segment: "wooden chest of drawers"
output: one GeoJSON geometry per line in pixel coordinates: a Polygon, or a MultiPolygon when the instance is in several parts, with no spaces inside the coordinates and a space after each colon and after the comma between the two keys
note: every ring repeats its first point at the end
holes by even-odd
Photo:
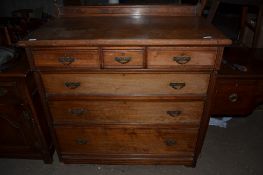
{"type": "Polygon", "coordinates": [[[68,18],[57,19],[33,34],[35,41],[21,41],[20,45],[26,47],[31,66],[36,72],[39,82],[39,86],[43,91],[43,99],[46,103],[46,111],[50,114],[49,121],[53,127],[52,131],[57,150],[61,161],[68,163],[96,163],[119,164],[175,164],[194,165],[200,152],[208,124],[209,116],[210,97],[213,90],[215,71],[219,68],[223,46],[231,43],[222,34],[199,17],[143,16],[139,17],[125,16],[108,16],[103,15],[94,17],[68,18]],[[213,38],[207,39],[203,37],[205,33],[213,38]],[[68,32],[69,36],[60,35],[61,32],[68,32]],[[70,31],[64,31],[67,25],[71,27],[70,31]],[[118,24],[117,30],[112,24],[118,24]],[[183,27],[187,32],[182,32],[183,27]],[[78,36],[80,29],[82,34],[78,36]]]}

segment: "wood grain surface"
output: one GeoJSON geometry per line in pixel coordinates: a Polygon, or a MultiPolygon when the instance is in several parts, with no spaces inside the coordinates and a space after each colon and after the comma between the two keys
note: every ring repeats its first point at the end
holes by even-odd
{"type": "Polygon", "coordinates": [[[62,153],[89,154],[99,154],[103,155],[112,154],[157,154],[180,154],[189,153],[193,152],[195,146],[196,138],[196,129],[192,129],[186,130],[163,128],[164,129],[156,129],[124,127],[120,128],[104,127],[87,127],[83,128],[61,127],[57,127],[56,132],[61,150],[62,153]]]}
{"type": "Polygon", "coordinates": [[[34,62],[36,67],[47,67],[70,68],[77,68],[81,67],[90,68],[100,68],[99,53],[98,49],[94,48],[58,48],[54,49],[50,48],[48,49],[39,49],[32,51],[33,56],[34,58],[34,62]],[[66,60],[68,59],[66,58],[70,59],[72,60],[66,60]]]}
{"type": "Polygon", "coordinates": [[[70,124],[74,123],[77,124],[109,124],[171,124],[176,125],[187,124],[194,125],[198,126],[202,115],[203,108],[204,102],[202,101],[189,102],[167,101],[146,101],[114,100],[102,100],[98,101],[94,100],[87,101],[75,100],[73,101],[50,101],[49,104],[51,113],[53,117],[54,124],[70,124]]]}
{"type": "Polygon", "coordinates": [[[87,46],[102,45],[117,46],[134,45],[132,46],[141,45],[197,45],[201,46],[208,45],[226,45],[231,43],[230,39],[226,39],[224,35],[213,26],[201,17],[183,17],[157,16],[153,17],[145,16],[116,16],[118,17],[106,16],[92,17],[87,17],[59,18],[49,22],[31,34],[29,40],[20,41],[18,45],[23,46],[87,46]]]}
{"type": "Polygon", "coordinates": [[[209,82],[210,76],[209,74],[182,74],[178,73],[178,74],[173,73],[169,74],[162,73],[142,74],[133,74],[125,73],[121,74],[117,73],[109,74],[95,74],[55,74],[50,73],[46,74],[42,74],[43,83],[48,94],[84,96],[82,95],[104,96],[102,95],[117,96],[157,96],[167,95],[171,96],[180,95],[199,95],[201,96],[206,94],[209,82]],[[68,88],[64,83],[76,83],[79,85],[75,88],[68,88]],[[180,84],[185,85],[180,89],[176,89],[171,86],[171,83],[180,84]]]}
{"type": "Polygon", "coordinates": [[[217,53],[217,48],[209,48],[187,47],[149,47],[148,50],[147,67],[150,68],[173,68],[175,69],[180,67],[182,70],[182,68],[191,70],[192,67],[208,67],[213,68],[215,64],[217,53]],[[186,57],[190,58],[188,62],[181,64],[174,59],[178,58],[179,57],[186,57]]]}

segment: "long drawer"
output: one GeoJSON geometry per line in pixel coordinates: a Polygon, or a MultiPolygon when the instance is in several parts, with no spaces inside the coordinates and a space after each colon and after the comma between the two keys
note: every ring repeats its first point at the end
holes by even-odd
{"type": "Polygon", "coordinates": [[[118,128],[112,127],[87,127],[83,128],[69,127],[56,127],[55,130],[59,145],[60,145],[60,150],[62,154],[97,154],[105,155],[110,154],[167,154],[193,154],[197,138],[198,129],[184,129],[158,128],[142,128],[122,127],[118,128]]]}
{"type": "Polygon", "coordinates": [[[107,73],[73,74],[57,74],[47,73],[42,75],[44,85],[48,94],[89,95],[105,95],[124,96],[126,95],[133,96],[168,95],[168,96],[175,95],[204,95],[206,94],[209,82],[210,74],[181,73],[145,73],[141,74],[131,73],[107,73]]]}
{"type": "Polygon", "coordinates": [[[49,104],[51,113],[55,124],[72,123],[89,124],[96,123],[100,124],[105,123],[119,124],[122,123],[130,124],[134,123],[141,124],[182,124],[199,125],[203,110],[204,102],[200,101],[186,102],[164,101],[147,101],[117,100],[105,101],[107,100],[91,101],[50,101],[49,104]]]}

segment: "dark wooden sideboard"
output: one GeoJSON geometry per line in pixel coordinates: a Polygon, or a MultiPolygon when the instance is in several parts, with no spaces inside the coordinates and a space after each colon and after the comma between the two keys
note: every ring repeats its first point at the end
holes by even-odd
{"type": "Polygon", "coordinates": [[[215,84],[215,75],[220,66],[224,46],[232,42],[227,39],[216,29],[203,18],[196,16],[197,11],[189,6],[151,6],[111,6],[109,7],[66,7],[61,10],[60,17],[49,23],[33,33],[28,40],[21,41],[19,45],[26,48],[29,62],[31,67],[34,71],[38,87],[42,93],[42,99],[49,122],[52,127],[51,132],[60,160],[66,163],[96,163],[119,164],[181,164],[191,166],[195,165],[203,143],[210,115],[211,99],[215,84]]]}
{"type": "Polygon", "coordinates": [[[51,163],[54,149],[48,127],[46,118],[43,112],[39,92],[34,81],[33,74],[26,63],[25,56],[22,56],[13,68],[0,73],[0,133],[1,131],[0,140],[0,157],[17,158],[42,159],[46,163],[51,163]]]}

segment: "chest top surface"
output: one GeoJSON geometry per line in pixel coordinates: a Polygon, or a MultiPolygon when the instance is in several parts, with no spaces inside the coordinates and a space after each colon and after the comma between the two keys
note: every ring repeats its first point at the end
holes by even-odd
{"type": "Polygon", "coordinates": [[[19,45],[24,46],[52,46],[56,45],[65,46],[77,46],[100,45],[227,45],[231,43],[230,39],[225,38],[223,34],[201,17],[191,16],[113,16],[88,16],[86,17],[60,17],[48,23],[32,33],[27,40],[21,41],[20,40],[19,45]]]}

